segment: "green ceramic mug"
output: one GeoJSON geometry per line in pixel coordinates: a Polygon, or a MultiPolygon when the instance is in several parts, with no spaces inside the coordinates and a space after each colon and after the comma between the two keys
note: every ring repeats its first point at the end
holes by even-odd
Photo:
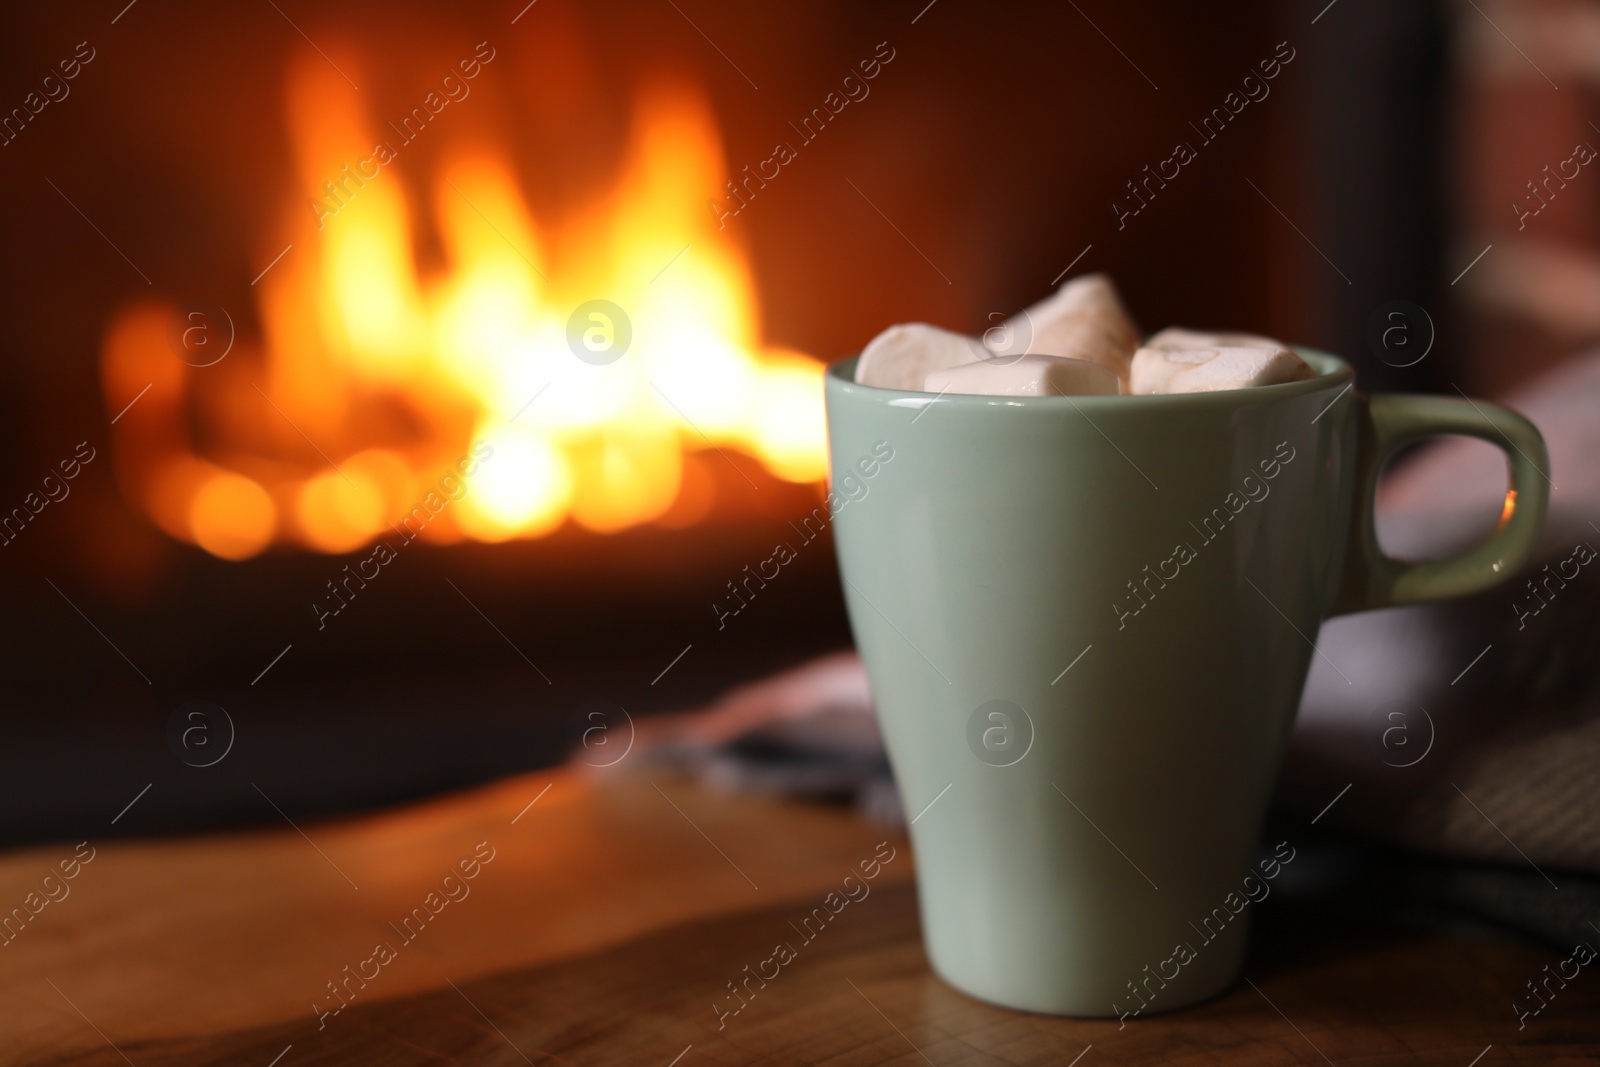
{"type": "Polygon", "coordinates": [[[1431,396],[1358,396],[1350,366],[1329,355],[1302,350],[1316,378],[1259,388],[1188,395],[1018,398],[901,392],[853,383],[854,359],[830,366],[826,381],[835,535],[851,624],[869,679],[915,847],[924,940],[933,968],[949,983],[981,999],[1020,1009],[1090,1017],[1175,1009],[1218,993],[1238,977],[1251,907],[1294,853],[1292,841],[1253,869],[1264,813],[1324,616],[1468,593],[1509,578],[1530,556],[1547,503],[1544,442],[1529,421],[1497,405],[1431,396]],[[1505,519],[1485,543],[1446,561],[1402,563],[1380,552],[1371,520],[1375,481],[1386,458],[1403,443],[1437,433],[1477,436],[1506,450],[1511,472],[1505,519]]]}

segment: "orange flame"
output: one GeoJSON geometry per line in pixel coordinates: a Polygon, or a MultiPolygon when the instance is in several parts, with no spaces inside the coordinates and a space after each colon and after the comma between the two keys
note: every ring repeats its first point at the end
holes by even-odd
{"type": "Polygon", "coordinates": [[[152,302],[124,309],[109,326],[103,349],[102,383],[111,411],[147,389],[113,428],[117,468],[127,496],[167,533],[225,559],[248,559],[276,541],[334,554],[362,547],[406,515],[478,444],[492,447],[460,497],[427,523],[428,539],[496,541],[545,534],[568,520],[592,531],[609,532],[667,517],[680,495],[705,497],[705,479],[687,485],[684,465],[700,450],[723,446],[754,457],[772,474],[791,483],[819,481],[825,470],[820,364],[804,355],[759,344],[752,282],[746,261],[716,230],[705,200],[725,180],[720,144],[706,104],[693,93],[659,86],[637,97],[624,165],[613,187],[578,216],[555,224],[534,218],[503,155],[486,148],[456,150],[433,177],[426,203],[440,235],[446,270],[427,276],[417,267],[406,159],[328,202],[325,183],[371,153],[375,140],[360,108],[326,68],[307,66],[292,76],[288,97],[299,184],[339,209],[321,218],[297,205],[284,238],[292,247],[255,285],[263,335],[258,345],[241,338],[225,360],[202,368],[177,359],[168,333],[177,308],[152,302]],[[623,357],[600,367],[577,359],[568,343],[568,316],[594,297],[615,302],[631,320],[632,340],[623,357]]]}

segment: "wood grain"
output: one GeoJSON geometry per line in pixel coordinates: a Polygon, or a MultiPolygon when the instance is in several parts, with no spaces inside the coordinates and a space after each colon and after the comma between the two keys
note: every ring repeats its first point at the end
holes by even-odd
{"type": "MultiPolygon", "coordinates": [[[[141,1067],[268,1062],[289,1047],[282,1065],[575,1064],[597,1067],[628,1064],[701,1065],[779,1064],[1036,1065],[1071,1063],[1088,1049],[1082,1064],[1433,1064],[1465,1067],[1482,1051],[1482,1067],[1509,1062],[1574,1062],[1600,1048],[1600,983],[1573,984],[1520,1034],[1507,1009],[1509,991],[1543,962],[1535,951],[1331,929],[1312,916],[1282,916],[1264,936],[1302,947],[1302,952],[1252,960],[1246,983],[1200,1008],[1128,1022],[1059,1019],[1011,1012],[963,997],[929,973],[919,942],[913,890],[904,884],[885,887],[837,918],[764,988],[752,986],[746,1007],[719,1025],[712,1001],[728,1002],[725,983],[771,952],[775,940],[799,941],[789,924],[805,913],[806,900],[751,914],[699,920],[574,959],[465,982],[432,993],[350,1009],[321,1030],[308,1020],[197,1041],[167,1042],[123,1050],[141,1067]]],[[[121,1062],[104,1047],[60,1062],[86,1067],[121,1062]]]]}
{"type": "MultiPolygon", "coordinates": [[[[1519,1031],[1510,1001],[1554,957],[1530,946],[1406,935],[1273,898],[1261,912],[1243,982],[1208,1005],[1128,1022],[1061,1019],[1010,1012],[958,994],[930,973],[920,943],[909,853],[902,840],[865,899],[848,907],[809,942],[793,925],[885,836],[839,810],[710,795],[692,787],[637,779],[591,784],[565,776],[513,827],[509,821],[549,780],[534,778],[404,811],[305,830],[362,888],[354,891],[297,832],[107,846],[76,880],[81,888],[6,949],[0,1054],[7,1064],[108,1065],[273,1064],[434,1064],[822,1064],[993,1065],[1183,1063],[1434,1064],[1574,1063],[1600,1049],[1600,977],[1583,973],[1519,1031]],[[473,895],[447,909],[339,1014],[318,1021],[309,1006],[327,978],[368,951],[374,928],[412,904],[451,862],[487,837],[499,851],[473,882],[473,895]],[[727,991],[782,941],[798,946],[796,958],[768,983],[747,985],[740,1011],[727,991]]],[[[50,850],[0,861],[0,891],[11,892],[50,850]]]]}
{"type": "MultiPolygon", "coordinates": [[[[471,896],[447,906],[362,995],[363,1002],[396,997],[493,972],[584,953],[697,917],[734,913],[830,886],[887,835],[839,808],[717,796],[683,783],[629,776],[597,783],[563,770],[512,779],[484,789],[366,817],[271,831],[149,841],[92,842],[97,854],[70,883],[70,895],[45,907],[0,954],[0,1064],[32,1064],[111,1049],[86,1019],[122,1048],[313,1017],[311,1004],[345,965],[357,965],[403,919],[478,842],[487,841],[497,855],[470,883],[471,896]]],[[[18,905],[62,859],[72,857],[74,843],[13,852],[0,859],[0,908],[18,905]]],[[[906,881],[913,872],[908,858],[882,877],[906,881]]]]}

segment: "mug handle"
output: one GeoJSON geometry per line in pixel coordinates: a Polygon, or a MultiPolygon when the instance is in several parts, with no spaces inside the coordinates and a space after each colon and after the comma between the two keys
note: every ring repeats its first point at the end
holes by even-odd
{"type": "Polygon", "coordinates": [[[1344,579],[1333,614],[1441,599],[1482,591],[1510,577],[1526,563],[1534,548],[1548,504],[1548,454],[1541,434],[1527,418],[1492,403],[1445,397],[1414,395],[1377,395],[1364,402],[1360,412],[1359,449],[1356,467],[1357,497],[1344,579]],[[1420,438],[1440,434],[1456,434],[1480,438],[1503,449],[1510,464],[1510,483],[1501,520],[1490,537],[1459,555],[1437,561],[1409,562],[1385,556],[1379,545],[1374,524],[1376,486],[1384,463],[1398,447],[1420,438]]]}

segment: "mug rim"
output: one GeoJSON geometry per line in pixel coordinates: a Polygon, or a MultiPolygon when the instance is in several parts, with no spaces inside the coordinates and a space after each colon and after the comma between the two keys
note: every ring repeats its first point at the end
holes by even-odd
{"type": "Polygon", "coordinates": [[[1236,406],[1242,402],[1266,402],[1313,394],[1337,386],[1349,389],[1354,383],[1354,372],[1349,363],[1333,354],[1294,344],[1290,348],[1299,355],[1317,372],[1313,378],[1269,385],[1193,393],[1169,394],[1061,396],[1010,396],[979,394],[935,393],[871,386],[855,382],[853,376],[859,353],[831,363],[825,369],[827,392],[841,391],[845,395],[860,394],[862,399],[884,402],[889,406],[918,408],[936,404],[971,410],[982,408],[1030,408],[1052,410],[1068,407],[1096,409],[1102,411],[1124,411],[1139,407],[1217,407],[1236,406]]]}

